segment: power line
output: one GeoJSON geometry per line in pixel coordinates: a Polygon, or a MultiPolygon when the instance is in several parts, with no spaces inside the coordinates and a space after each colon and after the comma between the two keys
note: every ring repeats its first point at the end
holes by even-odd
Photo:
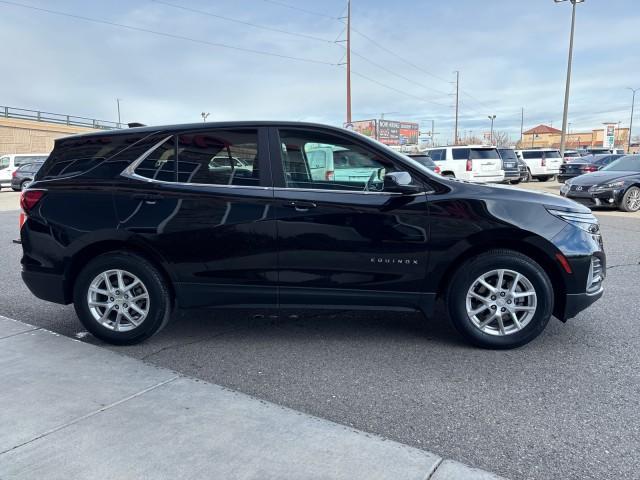
{"type": "Polygon", "coordinates": [[[301,12],[311,15],[322,17],[334,20],[338,20],[338,17],[334,17],[326,14],[305,9],[279,1],[275,0],[263,0],[264,2],[273,4],[301,12]]]}
{"type": "Polygon", "coordinates": [[[152,0],[153,2],[174,8],[215,18],[252,27],[264,30],[298,37],[331,44],[335,42],[332,40],[312,35],[284,30],[254,23],[217,14],[205,11],[171,3],[161,0],[152,0]]]}
{"type": "Polygon", "coordinates": [[[212,46],[219,48],[223,48],[250,53],[298,61],[309,63],[336,66],[335,63],[309,58],[292,56],[259,50],[208,41],[171,33],[157,31],[145,28],[99,19],[33,6],[6,0],[0,0],[0,4],[10,5],[32,10],[94,23],[112,26],[129,30],[152,34],[159,36],[212,46]]]}
{"type": "Polygon", "coordinates": [[[399,89],[397,89],[389,85],[385,84],[363,74],[353,70],[350,72],[355,75],[378,85],[382,87],[396,92],[413,99],[423,102],[433,104],[439,106],[448,108],[450,106],[442,104],[411,94],[399,89]]]}

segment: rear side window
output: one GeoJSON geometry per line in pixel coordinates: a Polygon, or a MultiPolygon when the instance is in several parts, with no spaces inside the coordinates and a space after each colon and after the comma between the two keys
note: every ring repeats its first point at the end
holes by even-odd
{"type": "Polygon", "coordinates": [[[435,161],[440,161],[445,160],[445,154],[446,150],[440,149],[436,150],[432,150],[428,152],[430,157],[435,161]]]}
{"type": "Polygon", "coordinates": [[[545,151],[544,154],[545,158],[561,158],[560,155],[561,154],[557,151],[545,151]]]}
{"type": "Polygon", "coordinates": [[[456,149],[452,149],[452,156],[454,160],[466,160],[470,158],[470,150],[465,148],[454,148],[456,149]]]}
{"type": "Polygon", "coordinates": [[[258,163],[258,131],[254,129],[241,130],[213,130],[179,135],[177,140],[178,150],[178,182],[218,185],[233,185],[260,186],[258,163]]]}
{"type": "Polygon", "coordinates": [[[520,153],[524,159],[538,159],[542,157],[542,152],[528,151],[525,151],[520,153]]]}
{"type": "Polygon", "coordinates": [[[146,158],[141,162],[135,170],[136,174],[149,179],[163,181],[176,181],[176,150],[174,136],[164,142],[158,147],[146,158]]]}
{"type": "Polygon", "coordinates": [[[3,169],[8,167],[10,162],[10,157],[6,156],[4,157],[0,157],[0,169],[3,169]]]}
{"type": "Polygon", "coordinates": [[[46,160],[47,156],[17,156],[14,160],[14,166],[18,166],[26,164],[30,164],[34,162],[40,162],[46,160]]]}

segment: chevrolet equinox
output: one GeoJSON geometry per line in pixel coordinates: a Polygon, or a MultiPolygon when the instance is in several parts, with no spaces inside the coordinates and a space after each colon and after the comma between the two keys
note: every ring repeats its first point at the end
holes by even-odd
{"type": "Polygon", "coordinates": [[[151,337],[167,323],[173,308],[226,307],[416,310],[430,316],[441,298],[453,324],[467,341],[486,348],[512,348],[528,343],[542,332],[552,315],[566,322],[602,296],[606,264],[598,222],[589,209],[563,197],[443,178],[417,162],[359,134],[329,126],[288,122],[231,122],[126,129],[61,138],[22,196],[22,278],[34,295],[48,301],[73,305],[81,322],[96,337],[114,344],[136,343],[151,337]]]}

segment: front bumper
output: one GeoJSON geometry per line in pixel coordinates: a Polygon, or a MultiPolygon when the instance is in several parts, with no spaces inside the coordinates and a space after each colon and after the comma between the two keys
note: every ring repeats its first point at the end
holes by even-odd
{"type": "Polygon", "coordinates": [[[602,286],[598,291],[593,293],[567,294],[564,312],[564,316],[561,320],[565,321],[576,316],[603,296],[604,290],[602,286]]]}
{"type": "Polygon", "coordinates": [[[577,202],[590,208],[593,207],[618,207],[622,196],[620,190],[610,190],[598,192],[594,192],[584,191],[582,192],[568,191],[561,189],[560,193],[567,198],[577,202]]]}

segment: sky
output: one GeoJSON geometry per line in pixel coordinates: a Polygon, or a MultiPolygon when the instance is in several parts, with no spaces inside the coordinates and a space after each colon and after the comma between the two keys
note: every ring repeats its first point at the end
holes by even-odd
{"type": "MultiPolygon", "coordinates": [[[[346,0],[62,0],[0,0],[0,105],[117,121],[116,97],[121,99],[121,121],[153,125],[202,121],[201,112],[209,112],[208,121],[272,119],[310,121],[342,125],[346,117],[345,24],[346,0]]],[[[431,130],[432,120],[440,143],[453,139],[456,70],[460,72],[460,135],[481,135],[489,129],[489,115],[496,115],[495,129],[519,138],[522,107],[525,130],[542,123],[561,128],[572,4],[541,0],[352,0],[352,107],[354,120],[377,118],[419,122],[423,131],[431,130]]],[[[640,2],[636,0],[587,0],[578,5],[569,121],[571,131],[589,131],[609,121],[629,125],[632,93],[626,87],[640,87],[640,2]]]]}

